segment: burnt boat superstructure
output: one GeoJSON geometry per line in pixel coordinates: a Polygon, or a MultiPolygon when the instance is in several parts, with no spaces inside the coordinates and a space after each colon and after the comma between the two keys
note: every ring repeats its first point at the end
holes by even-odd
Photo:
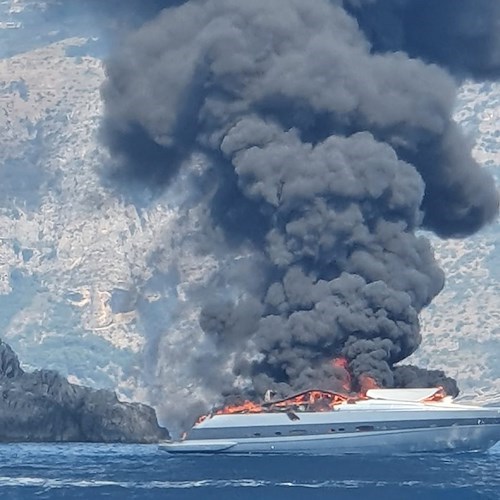
{"type": "Polygon", "coordinates": [[[366,397],[354,398],[323,391],[308,391],[284,400],[262,405],[253,405],[228,408],[199,419],[183,440],[178,442],[166,442],[161,445],[163,450],[173,453],[202,452],[245,453],[300,453],[332,455],[350,453],[400,453],[457,450],[486,450],[500,440],[500,408],[489,408],[457,404],[449,397],[442,397],[439,388],[424,389],[373,389],[366,392],[366,397]]]}

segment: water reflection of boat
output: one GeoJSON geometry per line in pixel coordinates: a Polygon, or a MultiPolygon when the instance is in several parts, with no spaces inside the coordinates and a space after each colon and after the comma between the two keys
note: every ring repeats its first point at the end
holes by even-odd
{"type": "Polygon", "coordinates": [[[442,394],[439,388],[424,389],[371,389],[362,397],[353,398],[325,391],[308,391],[283,400],[260,405],[249,403],[224,409],[199,419],[182,441],[167,441],[159,445],[161,449],[171,453],[298,453],[331,455],[353,453],[396,453],[483,450],[488,449],[500,440],[500,408],[489,408],[458,404],[449,397],[442,394]]]}

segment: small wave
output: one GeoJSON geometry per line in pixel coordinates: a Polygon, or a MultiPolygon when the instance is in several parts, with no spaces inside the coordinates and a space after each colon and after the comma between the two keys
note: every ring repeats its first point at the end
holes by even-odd
{"type": "Polygon", "coordinates": [[[179,481],[148,481],[144,482],[100,480],[50,479],[39,477],[0,477],[0,487],[35,487],[47,489],[68,488],[91,488],[114,487],[129,489],[172,489],[205,488],[210,487],[214,488],[229,487],[261,487],[276,484],[268,481],[248,479],[230,480],[201,480],[179,481]]]}
{"type": "Polygon", "coordinates": [[[128,489],[178,489],[201,488],[258,488],[265,487],[302,488],[355,488],[374,484],[373,482],[367,481],[350,480],[336,481],[298,482],[291,481],[279,482],[265,480],[249,479],[225,480],[201,480],[179,481],[149,481],[143,482],[100,480],[49,479],[40,477],[0,477],[0,487],[35,487],[47,489],[70,488],[97,488],[114,487],[128,489]]]}
{"type": "Polygon", "coordinates": [[[129,482],[118,482],[107,480],[82,480],[60,479],[50,479],[39,477],[0,477],[0,487],[20,487],[18,486],[31,487],[56,488],[61,487],[92,487],[115,486],[129,487],[135,483],[129,482]]]}
{"type": "Polygon", "coordinates": [[[326,489],[339,490],[368,488],[382,488],[393,487],[406,488],[421,487],[441,489],[452,487],[459,489],[470,486],[465,482],[458,480],[452,482],[436,483],[425,481],[388,481],[355,479],[314,481],[309,482],[299,481],[275,481],[252,479],[242,479],[228,480],[218,479],[175,481],[171,480],[161,481],[124,481],[102,480],[70,479],[49,479],[41,477],[0,477],[0,487],[15,487],[38,488],[45,490],[76,488],[117,488],[129,490],[154,489],[205,489],[210,488],[214,489],[233,488],[270,488],[326,489]]]}
{"type": "Polygon", "coordinates": [[[381,487],[395,484],[411,486],[415,486],[417,482],[397,483],[374,481],[352,480],[333,480],[313,482],[300,482],[288,481],[284,482],[250,479],[226,480],[201,480],[179,481],[151,481],[143,482],[100,480],[49,479],[38,477],[0,477],[0,487],[34,487],[46,489],[77,488],[102,488],[111,487],[127,489],[179,489],[202,488],[256,488],[269,487],[327,489],[336,488],[349,489],[370,486],[381,487]]]}

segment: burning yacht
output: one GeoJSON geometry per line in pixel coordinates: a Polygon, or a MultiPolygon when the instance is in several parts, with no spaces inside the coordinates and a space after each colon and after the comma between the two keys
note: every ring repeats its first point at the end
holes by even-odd
{"type": "Polygon", "coordinates": [[[500,440],[500,409],[457,404],[439,388],[420,389],[369,389],[364,396],[353,397],[328,391],[310,390],[283,400],[258,404],[247,401],[240,405],[226,407],[199,418],[189,433],[180,441],[170,441],[160,444],[161,449],[171,453],[256,453],[261,454],[294,453],[331,455],[354,453],[396,453],[487,450],[500,440]]]}

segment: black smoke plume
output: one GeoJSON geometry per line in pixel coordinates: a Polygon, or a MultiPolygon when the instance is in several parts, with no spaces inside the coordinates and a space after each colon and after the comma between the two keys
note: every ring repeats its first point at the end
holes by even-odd
{"type": "Polygon", "coordinates": [[[412,57],[417,57],[443,66],[461,78],[465,77],[495,79],[500,75],[500,3],[496,0],[345,0],[346,7],[357,19],[364,32],[372,44],[373,50],[381,52],[405,51],[412,57]]]}
{"type": "Polygon", "coordinates": [[[260,395],[269,388],[282,394],[307,388],[339,389],[346,378],[345,368],[331,364],[334,358],[345,357],[356,385],[361,375],[369,375],[385,386],[445,385],[450,393],[457,393],[456,383],[441,372],[429,372],[413,367],[395,368],[420,345],[419,313],[442,289],[445,277],[435,260],[428,240],[417,231],[423,227],[445,237],[465,237],[496,219],[499,196],[490,175],[473,160],[468,142],[452,119],[457,83],[446,69],[479,77],[496,75],[498,10],[489,2],[351,0],[345,3],[325,0],[194,0],[165,11],[133,33],[107,63],[107,79],[102,92],[106,107],[102,135],[122,180],[167,187],[183,170],[194,152],[204,154],[205,164],[198,201],[206,210],[212,231],[199,232],[206,251],[237,256],[232,266],[222,266],[209,287],[198,291],[201,327],[216,348],[216,363],[204,371],[204,380],[225,393],[260,395]],[[218,377],[217,368],[230,365],[233,378],[218,377]],[[472,12],[482,21],[464,27],[463,18],[472,12]],[[470,55],[483,40],[489,41],[478,57],[470,55]],[[489,19],[478,9],[487,4],[489,19]],[[442,46],[433,43],[441,32],[442,46]],[[425,28],[428,42],[419,36],[425,28]]]}

